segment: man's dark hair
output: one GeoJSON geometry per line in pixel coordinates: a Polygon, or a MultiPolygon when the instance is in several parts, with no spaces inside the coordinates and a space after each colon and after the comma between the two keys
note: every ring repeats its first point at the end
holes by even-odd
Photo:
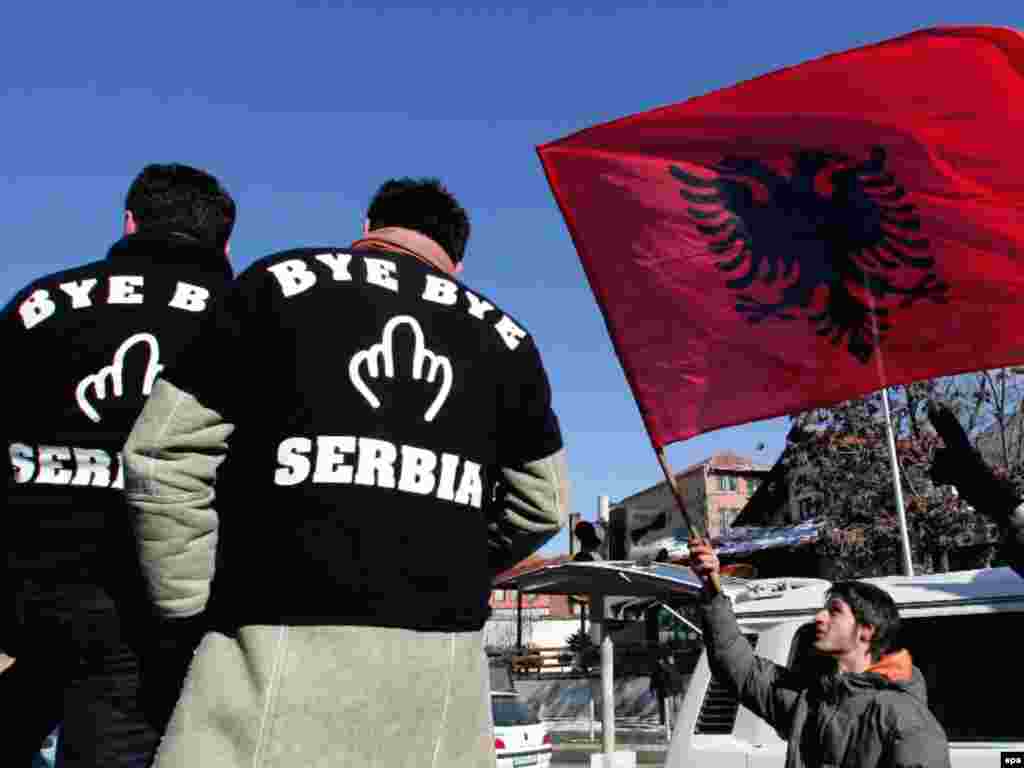
{"type": "Polygon", "coordinates": [[[236,206],[234,200],[215,177],[203,171],[186,165],[174,164],[152,164],[145,167],[130,185],[124,207],[131,212],[140,231],[158,229],[188,234],[214,247],[223,248],[231,235],[236,216],[236,206]]]}
{"type": "Polygon", "coordinates": [[[835,582],[827,593],[826,602],[833,598],[842,599],[850,608],[856,622],[861,625],[873,626],[875,630],[870,643],[870,653],[873,661],[877,661],[883,656],[899,648],[901,621],[895,602],[887,592],[871,584],[854,580],[835,582]]]}
{"type": "Polygon", "coordinates": [[[430,238],[443,248],[455,264],[461,262],[470,233],[470,223],[466,212],[451,193],[436,179],[421,179],[403,178],[389,180],[381,186],[371,201],[367,214],[371,230],[392,226],[413,230],[430,238]]]}
{"type": "Polygon", "coordinates": [[[601,544],[601,540],[593,523],[584,520],[578,522],[575,526],[574,531],[577,538],[585,549],[593,549],[598,548],[601,544]]]}

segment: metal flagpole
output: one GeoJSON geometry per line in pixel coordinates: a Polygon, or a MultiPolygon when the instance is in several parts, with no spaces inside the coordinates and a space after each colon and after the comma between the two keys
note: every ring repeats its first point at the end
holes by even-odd
{"type": "MultiPolygon", "coordinates": [[[[891,416],[888,389],[886,385],[885,363],[881,345],[876,343],[875,359],[881,386],[883,408],[895,496],[902,549],[904,575],[913,576],[913,566],[900,475],[891,416]]],[[[870,316],[875,324],[873,330],[876,341],[881,337],[877,323],[878,314],[875,307],[874,296],[871,291],[866,291],[871,311],[870,316]]]]}
{"type": "Polygon", "coordinates": [[[910,576],[914,575],[904,502],[900,478],[899,467],[896,451],[895,440],[890,412],[889,396],[887,388],[883,387],[882,392],[882,398],[889,453],[892,470],[892,477],[897,507],[898,518],[902,547],[904,574],[910,576]]]}

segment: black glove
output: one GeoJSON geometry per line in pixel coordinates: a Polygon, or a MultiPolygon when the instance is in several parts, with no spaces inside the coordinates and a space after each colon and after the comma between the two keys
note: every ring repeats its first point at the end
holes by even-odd
{"type": "Polygon", "coordinates": [[[944,447],[937,449],[929,473],[933,482],[938,485],[954,485],[960,496],[978,512],[989,516],[1003,525],[1021,501],[1013,484],[1007,479],[998,477],[986,463],[979,452],[971,445],[966,433],[953,413],[948,407],[931,402],[928,406],[929,419],[944,443],[944,447]]]}

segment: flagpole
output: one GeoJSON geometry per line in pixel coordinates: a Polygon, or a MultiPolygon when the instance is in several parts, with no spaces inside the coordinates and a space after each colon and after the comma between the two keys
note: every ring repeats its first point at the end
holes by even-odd
{"type": "MultiPolygon", "coordinates": [[[[694,524],[687,511],[686,505],[677,484],[675,476],[669,464],[663,447],[657,447],[656,453],[669,487],[687,525],[690,540],[704,538],[694,524]]],[[[709,582],[711,589],[713,593],[722,593],[721,584],[717,573],[712,573],[709,582]]]]}
{"type": "Polygon", "coordinates": [[[896,451],[894,434],[890,412],[889,398],[887,387],[882,388],[882,399],[889,453],[892,470],[892,478],[896,501],[899,526],[902,549],[904,574],[908,576],[914,576],[908,529],[898,462],[896,451]]]}

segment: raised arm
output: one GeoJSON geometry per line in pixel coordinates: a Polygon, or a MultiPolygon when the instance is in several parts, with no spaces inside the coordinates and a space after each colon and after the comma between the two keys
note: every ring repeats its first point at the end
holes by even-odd
{"type": "Polygon", "coordinates": [[[986,515],[997,523],[1003,535],[1002,554],[1017,573],[1024,578],[1024,503],[1012,482],[1006,478],[998,476],[984,460],[979,451],[971,445],[967,435],[954,414],[948,407],[930,402],[928,410],[929,418],[945,445],[935,452],[930,473],[935,484],[950,484],[955,486],[960,496],[978,512],[986,515]]]}
{"type": "Polygon", "coordinates": [[[705,585],[704,599],[700,606],[704,628],[704,641],[713,674],[722,681],[736,694],[743,705],[764,719],[784,737],[788,737],[793,709],[800,692],[799,682],[789,670],[755,654],[750,644],[741,632],[728,597],[721,593],[713,593],[708,588],[710,575],[719,571],[719,561],[709,543],[699,540],[690,540],[691,567],[705,585]]]}

